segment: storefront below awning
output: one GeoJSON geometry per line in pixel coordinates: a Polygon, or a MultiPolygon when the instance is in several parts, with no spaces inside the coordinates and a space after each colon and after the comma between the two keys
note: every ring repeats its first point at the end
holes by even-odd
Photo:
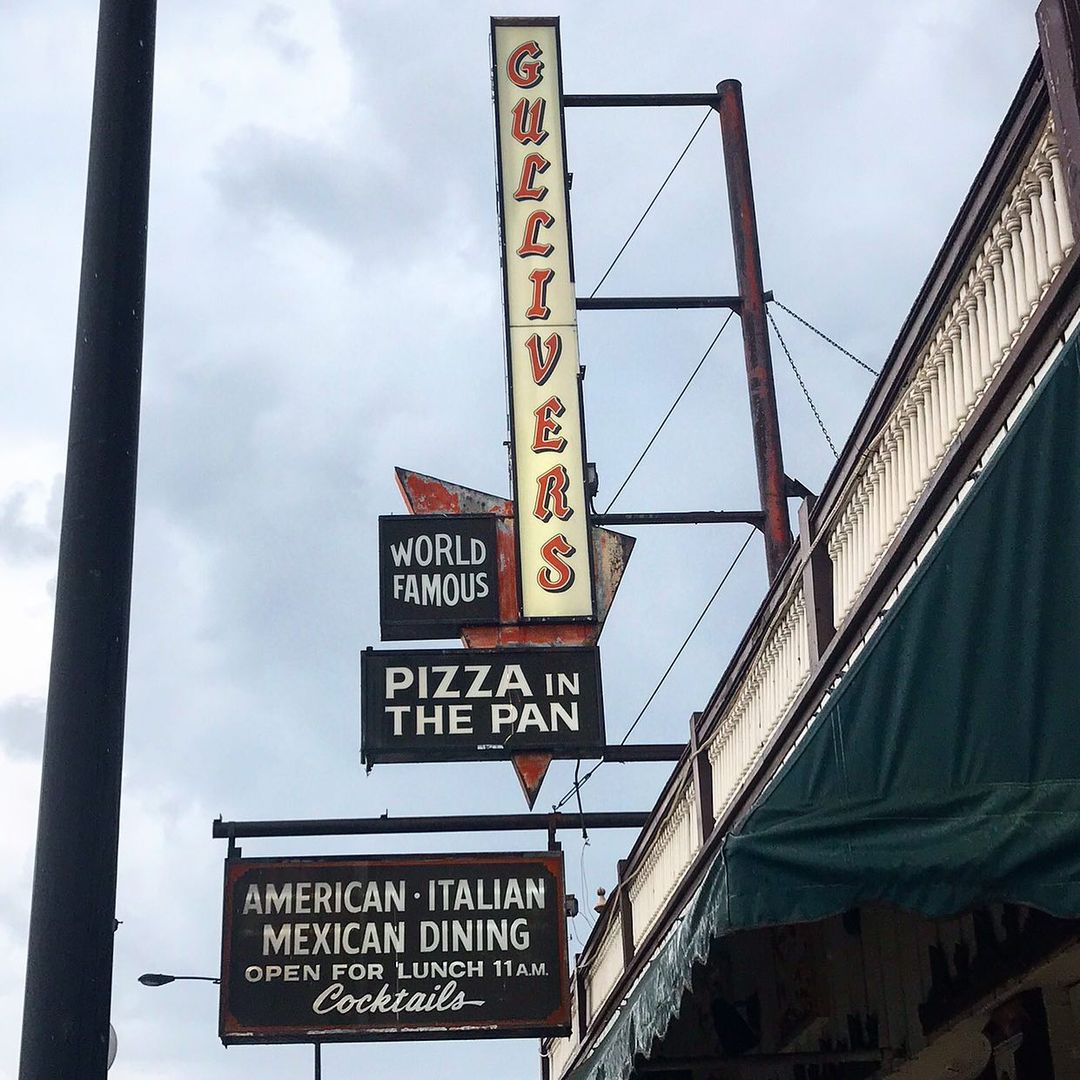
{"type": "Polygon", "coordinates": [[[696,964],[704,962],[715,939],[739,930],[820,920],[870,903],[887,903],[934,919],[997,901],[1025,905],[1061,918],[1080,918],[1080,363],[1080,339],[1073,336],[916,573],[791,756],[736,831],[726,837],[696,896],[631,993],[593,1053],[571,1075],[573,1080],[627,1080],[636,1056],[647,1053],[675,1016],[696,964]]]}

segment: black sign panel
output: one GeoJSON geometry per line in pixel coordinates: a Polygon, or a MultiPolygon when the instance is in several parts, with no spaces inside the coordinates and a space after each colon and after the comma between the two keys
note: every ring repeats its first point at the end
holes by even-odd
{"type": "Polygon", "coordinates": [[[380,620],[382,640],[438,639],[458,637],[462,626],[490,625],[499,622],[499,606],[496,546],[497,520],[493,514],[470,515],[383,516],[379,518],[380,620]]]}
{"type": "Polygon", "coordinates": [[[430,855],[226,860],[219,1034],[225,1044],[406,1038],[509,1037],[568,1033],[570,1018],[563,866],[561,854],[430,855]]]}
{"type": "Polygon", "coordinates": [[[605,745],[599,652],[596,646],[483,649],[380,651],[366,650],[361,653],[361,756],[366,763],[473,760],[506,757],[515,752],[544,751],[565,759],[599,755],[605,745]]]}

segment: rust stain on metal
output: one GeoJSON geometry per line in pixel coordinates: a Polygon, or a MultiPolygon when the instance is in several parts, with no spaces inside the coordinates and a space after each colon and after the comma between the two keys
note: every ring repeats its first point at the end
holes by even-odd
{"type": "Polygon", "coordinates": [[[413,514],[427,514],[444,513],[451,514],[480,513],[513,514],[512,503],[503,498],[398,467],[395,471],[396,481],[409,512],[413,514]]]}
{"type": "Polygon", "coordinates": [[[512,501],[399,467],[395,471],[398,485],[409,512],[415,514],[491,513],[500,517],[497,532],[497,555],[501,625],[462,628],[462,640],[467,647],[486,648],[514,645],[549,645],[578,646],[596,643],[620,583],[635,542],[633,537],[595,526],[591,530],[595,576],[594,586],[597,615],[596,623],[521,623],[517,583],[518,575],[512,501]]]}
{"type": "Polygon", "coordinates": [[[775,578],[793,542],[787,512],[787,494],[768,331],[765,319],[765,300],[741,84],[736,80],[727,80],[717,85],[719,115],[723,146],[735,260],[740,298],[745,360],[760,500],[765,517],[763,530],[770,581],[775,578]]]}
{"type": "Polygon", "coordinates": [[[533,808],[541,786],[553,759],[552,754],[537,752],[512,754],[511,761],[522,787],[529,809],[533,808]]]}

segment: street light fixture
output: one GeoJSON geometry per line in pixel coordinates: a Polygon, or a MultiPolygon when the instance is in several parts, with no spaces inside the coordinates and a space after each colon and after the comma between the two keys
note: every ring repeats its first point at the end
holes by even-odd
{"type": "Polygon", "coordinates": [[[138,981],[144,986],[153,987],[162,986],[177,981],[206,981],[216,984],[220,984],[220,978],[207,976],[187,976],[157,973],[146,973],[138,977],[138,981]]]}
{"type": "MultiPolygon", "coordinates": [[[[207,976],[187,976],[158,973],[145,973],[137,978],[143,986],[154,987],[162,986],[177,981],[206,981],[216,984],[220,984],[220,978],[207,976]]],[[[321,1080],[321,1044],[317,1042],[313,1044],[314,1050],[314,1074],[315,1080],[321,1080]]]]}

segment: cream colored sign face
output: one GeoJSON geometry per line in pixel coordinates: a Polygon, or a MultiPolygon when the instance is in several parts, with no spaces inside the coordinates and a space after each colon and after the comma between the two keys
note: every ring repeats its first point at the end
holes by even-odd
{"type": "Polygon", "coordinates": [[[522,24],[492,21],[493,53],[502,228],[516,521],[524,618],[577,618],[594,616],[585,483],[585,461],[574,286],[572,278],[557,28],[554,24],[522,24]]]}

